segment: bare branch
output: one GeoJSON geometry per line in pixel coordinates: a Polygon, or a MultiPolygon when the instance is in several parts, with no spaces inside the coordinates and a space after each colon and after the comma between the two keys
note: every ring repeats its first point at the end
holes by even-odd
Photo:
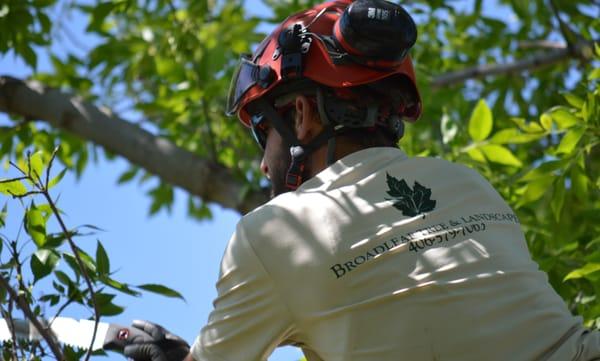
{"type": "Polygon", "coordinates": [[[534,41],[522,41],[517,44],[518,49],[536,49],[534,48],[543,49],[564,49],[568,47],[564,42],[560,42],[544,40],[538,40],[534,41]]]}
{"type": "Polygon", "coordinates": [[[0,180],[0,184],[6,183],[10,183],[19,181],[29,179],[29,177],[25,176],[20,177],[7,179],[4,179],[0,180]]]}
{"type": "MultiPolygon", "coordinates": [[[[580,58],[586,60],[592,56],[593,53],[594,41],[581,41],[574,46],[572,50],[567,46],[543,53],[536,54],[530,57],[510,63],[502,64],[485,64],[472,67],[457,71],[444,74],[434,78],[432,81],[432,87],[443,87],[461,83],[469,79],[476,78],[535,70],[545,66],[575,58],[580,58]]],[[[599,43],[599,41],[594,42],[599,43]]]]}
{"type": "Polygon", "coordinates": [[[98,325],[100,317],[100,310],[98,305],[94,288],[86,268],[79,254],[79,249],[72,239],[70,231],[67,228],[54,202],[45,188],[42,193],[50,206],[61,228],[61,229],[67,240],[82,274],[90,294],[94,310],[94,327],[90,344],[86,354],[85,361],[88,361],[91,356],[93,349],[93,344],[96,338],[98,325]]]}
{"type": "Polygon", "coordinates": [[[17,291],[12,288],[6,279],[2,276],[0,276],[0,287],[4,288],[9,296],[17,305],[21,310],[25,316],[31,323],[46,342],[57,360],[63,360],[65,359],[60,348],[52,335],[49,331],[40,321],[36,316],[25,299],[19,296],[17,291]]]}
{"type": "MultiPolygon", "coordinates": [[[[18,361],[16,342],[17,339],[15,331],[14,319],[12,315],[12,310],[15,302],[11,299],[9,299],[8,304],[8,310],[5,310],[1,304],[0,307],[0,311],[4,319],[10,327],[9,327],[11,334],[12,341],[11,351],[12,361],[18,361]]],[[[25,351],[21,350],[23,359],[25,357],[24,352],[25,351]]]]}
{"type": "Polygon", "coordinates": [[[190,193],[201,197],[204,201],[216,203],[226,208],[234,209],[241,213],[246,213],[269,199],[266,191],[252,191],[241,197],[247,187],[246,181],[237,177],[234,172],[219,163],[202,158],[177,146],[166,139],[157,136],[107,111],[59,90],[46,87],[36,81],[24,81],[8,76],[0,76],[0,111],[46,122],[54,127],[66,130],[81,138],[103,147],[110,152],[123,156],[133,164],[137,165],[158,176],[166,182],[184,189],[190,193]]]}

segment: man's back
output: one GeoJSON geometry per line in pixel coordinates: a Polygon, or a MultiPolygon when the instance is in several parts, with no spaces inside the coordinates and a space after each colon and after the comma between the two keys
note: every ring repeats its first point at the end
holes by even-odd
{"type": "MultiPolygon", "coordinates": [[[[281,195],[243,218],[224,258],[221,278],[233,292],[226,292],[214,303],[217,309],[243,309],[245,303],[265,303],[254,310],[253,343],[257,348],[256,355],[249,352],[248,359],[260,359],[279,343],[295,343],[304,348],[309,360],[341,361],[434,360],[571,360],[576,352],[578,336],[583,332],[580,319],[571,316],[564,303],[548,284],[546,277],[531,260],[516,216],[491,186],[473,170],[437,159],[409,158],[395,148],[371,148],[347,156],[302,185],[298,191],[281,195]],[[252,267],[238,266],[245,253],[238,253],[237,246],[257,259],[252,267]],[[235,272],[237,281],[227,280],[235,272]]],[[[217,335],[223,327],[218,321],[228,317],[226,311],[215,313],[203,333],[217,335]]],[[[218,343],[207,340],[207,347],[219,348],[218,343]]]]}

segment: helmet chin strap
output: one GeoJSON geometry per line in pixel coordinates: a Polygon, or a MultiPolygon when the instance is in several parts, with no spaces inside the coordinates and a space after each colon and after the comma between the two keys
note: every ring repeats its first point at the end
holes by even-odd
{"type": "Polygon", "coordinates": [[[324,128],[322,132],[307,144],[301,144],[297,137],[289,126],[281,116],[270,103],[263,98],[261,98],[255,101],[256,107],[266,118],[270,120],[271,124],[280,135],[285,142],[290,146],[291,163],[286,176],[286,187],[290,190],[295,190],[303,183],[306,166],[306,161],[311,154],[325,143],[328,143],[328,157],[327,161],[328,165],[334,163],[335,139],[336,132],[329,122],[326,117],[321,119],[324,124],[324,128]]]}
{"type": "MultiPolygon", "coordinates": [[[[323,91],[321,87],[318,87],[316,93],[317,102],[317,106],[319,114],[321,121],[325,127],[333,130],[334,136],[337,132],[345,128],[341,126],[334,127],[328,117],[325,108],[325,101],[323,91]]],[[[326,161],[328,166],[335,162],[335,158],[336,140],[335,136],[330,137],[328,140],[327,157],[326,161]]]]}

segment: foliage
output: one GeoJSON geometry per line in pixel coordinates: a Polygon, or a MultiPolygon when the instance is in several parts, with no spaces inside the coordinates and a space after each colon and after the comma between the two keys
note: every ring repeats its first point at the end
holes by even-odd
{"type": "MultiPolygon", "coordinates": [[[[533,255],[570,308],[592,326],[600,322],[600,244],[600,151],[598,146],[600,113],[598,80],[600,76],[598,48],[590,44],[600,38],[600,14],[596,3],[588,0],[559,1],[475,0],[416,0],[405,5],[418,24],[419,39],[412,52],[425,109],[421,120],[409,126],[401,145],[410,155],[440,156],[469,165],[485,175],[518,213],[533,255]],[[528,57],[549,54],[562,44],[569,50],[561,61],[538,67],[473,78],[463,83],[433,86],[440,75],[478,65],[513,63],[528,57]]],[[[254,191],[266,182],[258,173],[259,151],[236,122],[222,116],[228,82],[239,53],[251,51],[266,30],[293,11],[318,2],[314,0],[263,1],[270,11],[260,16],[248,14],[255,2],[203,0],[114,0],[100,2],[13,0],[0,4],[0,25],[9,31],[0,35],[12,42],[10,47],[0,47],[0,54],[11,50],[34,68],[36,63],[28,47],[49,54],[54,68],[50,73],[36,73],[32,76],[49,85],[64,88],[104,106],[205,159],[227,166],[254,191]],[[43,15],[59,8],[72,16],[86,16],[88,20],[84,31],[87,47],[78,50],[63,42],[65,37],[47,35],[66,33],[70,25],[61,17],[49,22],[43,15]],[[54,45],[43,49],[36,47],[50,42],[54,45]],[[19,17],[6,16],[19,12],[19,17]]],[[[58,160],[66,167],[80,173],[97,153],[93,146],[60,130],[16,117],[0,133],[0,158],[18,158],[30,145],[49,154],[59,142],[58,160]]],[[[151,214],[169,208],[173,201],[172,186],[162,181],[149,193],[151,214]]],[[[27,222],[32,240],[42,242],[43,219],[49,214],[35,205],[27,222]]],[[[154,177],[134,165],[120,177],[119,182],[145,182],[154,177]]],[[[189,197],[189,214],[203,219],[211,214],[203,200],[189,197]]],[[[40,276],[59,254],[43,253],[34,261],[46,266],[40,276]]],[[[14,183],[11,192],[24,191],[14,183]]]]}
{"type": "MultiPolygon", "coordinates": [[[[25,240],[21,237],[9,238],[0,233],[0,275],[1,279],[0,296],[0,312],[4,320],[15,320],[14,310],[17,306],[23,313],[22,319],[31,320],[35,318],[51,320],[73,305],[79,305],[90,318],[97,322],[102,317],[117,315],[124,310],[112,302],[118,293],[137,296],[144,290],[170,297],[183,298],[179,293],[163,285],[149,284],[133,286],[116,280],[110,266],[110,260],[100,240],[96,242],[95,258],[75,243],[75,239],[91,237],[99,229],[91,225],[85,225],[74,228],[67,228],[62,213],[50,193],[51,189],[58,184],[65,174],[66,169],[53,176],[51,168],[58,149],[51,154],[39,150],[21,157],[17,163],[11,163],[19,175],[15,177],[0,180],[0,194],[18,198],[24,206],[22,226],[27,236],[25,240]],[[58,224],[58,231],[51,231],[52,217],[58,224]],[[42,291],[41,296],[34,296],[42,291]]],[[[58,359],[73,360],[80,359],[86,353],[86,361],[90,354],[67,345],[60,348],[51,340],[45,339],[49,350],[41,344],[22,342],[16,347],[4,347],[4,359],[26,359],[37,359],[51,353],[58,359]]],[[[4,228],[8,210],[5,204],[0,215],[0,229],[4,228]]]]}
{"type": "MultiPolygon", "coordinates": [[[[583,316],[589,326],[598,327],[600,320],[600,302],[596,298],[600,290],[600,195],[599,153],[597,147],[600,142],[600,86],[597,67],[586,76],[579,89],[572,93],[563,93],[564,99],[561,105],[552,107],[531,121],[512,116],[509,123],[497,125],[485,101],[479,101],[472,113],[468,126],[469,140],[455,140],[449,157],[473,167],[490,179],[495,187],[516,211],[525,230],[530,250],[542,269],[548,273],[550,281],[556,290],[568,301],[572,311],[583,316]]],[[[597,57],[600,60],[600,47],[596,47],[597,57]]]]}

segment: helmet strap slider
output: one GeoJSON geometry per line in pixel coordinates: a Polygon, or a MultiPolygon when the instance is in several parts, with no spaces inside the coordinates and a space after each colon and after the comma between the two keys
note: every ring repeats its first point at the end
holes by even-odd
{"type": "Polygon", "coordinates": [[[302,183],[305,166],[305,162],[306,154],[305,149],[300,145],[290,147],[291,163],[286,176],[286,187],[292,191],[297,189],[302,183]]]}

